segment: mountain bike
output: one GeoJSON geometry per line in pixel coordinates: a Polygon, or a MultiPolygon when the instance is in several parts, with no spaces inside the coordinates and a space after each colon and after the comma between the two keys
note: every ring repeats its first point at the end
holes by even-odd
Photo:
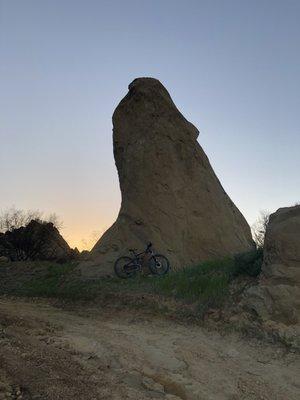
{"type": "Polygon", "coordinates": [[[127,256],[123,256],[117,259],[114,265],[114,269],[116,274],[119,278],[126,279],[135,276],[137,272],[141,272],[146,259],[148,267],[152,274],[157,275],[164,275],[168,272],[170,268],[170,264],[168,259],[163,255],[159,254],[155,254],[152,248],[152,243],[149,243],[144,251],[140,253],[136,253],[137,249],[128,249],[132,253],[132,257],[127,256]]]}

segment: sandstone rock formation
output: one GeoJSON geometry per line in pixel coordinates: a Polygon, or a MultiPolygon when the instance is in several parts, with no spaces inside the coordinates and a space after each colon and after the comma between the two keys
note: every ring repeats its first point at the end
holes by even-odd
{"type": "Polygon", "coordinates": [[[257,285],[248,290],[246,303],[248,307],[252,308],[264,320],[271,320],[288,325],[300,325],[300,206],[281,208],[271,215],[266,233],[264,251],[264,261],[258,287],[257,285]]]}
{"type": "Polygon", "coordinates": [[[148,241],[153,242],[156,250],[169,258],[173,269],[196,264],[204,260],[213,259],[251,249],[253,245],[250,229],[245,219],[224,191],[197,139],[199,132],[177,109],[166,89],[158,80],[150,78],[137,78],[129,86],[129,91],[115,110],[113,117],[113,133],[114,155],[119,176],[122,199],[121,207],[117,220],[100,239],[91,252],[89,260],[81,265],[82,274],[86,277],[96,277],[111,271],[115,259],[132,247],[143,250],[148,241]]]}
{"type": "Polygon", "coordinates": [[[45,223],[32,220],[27,226],[12,230],[0,235],[0,256],[4,256],[13,261],[30,259],[28,260],[49,260],[63,262],[76,258],[78,255],[78,251],[71,249],[68,244],[59,233],[52,223],[45,223]]]}

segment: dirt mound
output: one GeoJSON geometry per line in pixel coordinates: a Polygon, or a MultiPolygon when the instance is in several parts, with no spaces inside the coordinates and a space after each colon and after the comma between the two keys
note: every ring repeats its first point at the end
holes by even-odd
{"type": "Polygon", "coordinates": [[[251,249],[253,244],[249,226],[240,212],[227,195],[215,174],[206,155],[197,141],[198,131],[177,109],[166,89],[158,80],[150,78],[138,78],[129,85],[129,91],[116,109],[113,116],[113,132],[114,154],[119,176],[122,199],[121,207],[117,220],[102,237],[95,246],[87,262],[81,265],[82,274],[86,277],[95,277],[112,271],[113,262],[130,247],[143,249],[148,241],[153,242],[158,252],[164,254],[169,258],[174,269],[198,263],[204,260],[217,258],[251,249]]]}

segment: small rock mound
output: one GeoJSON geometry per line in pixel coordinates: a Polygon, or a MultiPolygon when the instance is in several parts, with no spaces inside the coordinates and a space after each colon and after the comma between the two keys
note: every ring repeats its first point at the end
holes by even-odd
{"type": "Polygon", "coordinates": [[[45,223],[33,220],[27,225],[27,226],[12,230],[0,235],[0,256],[5,257],[13,261],[24,260],[45,260],[61,262],[65,262],[75,258],[78,256],[79,252],[70,248],[67,242],[66,242],[52,223],[45,223]]]}
{"type": "Polygon", "coordinates": [[[116,222],[105,233],[92,250],[89,260],[80,266],[83,276],[93,278],[112,271],[114,261],[131,247],[143,250],[148,241],[153,242],[157,251],[164,254],[169,258],[174,269],[249,250],[253,245],[250,229],[245,219],[223,189],[197,139],[199,133],[196,127],[186,120],[176,107],[168,92],[158,80],[151,78],[137,78],[129,86],[129,92],[120,103],[113,114],[113,133],[114,155],[119,176],[122,199],[121,208],[116,222]]]}

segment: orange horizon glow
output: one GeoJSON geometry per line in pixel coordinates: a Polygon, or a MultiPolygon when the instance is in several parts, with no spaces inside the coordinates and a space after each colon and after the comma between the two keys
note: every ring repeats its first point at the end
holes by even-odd
{"type": "Polygon", "coordinates": [[[102,236],[109,227],[110,226],[103,226],[98,229],[93,230],[83,229],[85,230],[77,229],[75,230],[71,228],[70,229],[66,228],[61,228],[60,233],[67,242],[71,248],[76,248],[80,251],[86,250],[90,251],[96,243],[102,236]]]}

